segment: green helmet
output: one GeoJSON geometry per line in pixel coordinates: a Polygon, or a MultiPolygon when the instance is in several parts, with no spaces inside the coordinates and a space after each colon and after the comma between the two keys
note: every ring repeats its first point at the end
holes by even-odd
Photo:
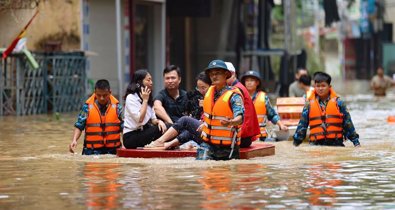
{"type": "Polygon", "coordinates": [[[246,72],[242,75],[241,79],[240,79],[242,84],[245,85],[245,79],[248,77],[253,77],[259,80],[259,84],[257,88],[261,88],[260,87],[262,84],[262,80],[259,72],[258,72],[254,70],[250,70],[246,72]]]}
{"type": "MultiPolygon", "coordinates": [[[[231,72],[228,68],[224,61],[222,60],[214,60],[210,62],[208,66],[205,70],[206,75],[208,75],[209,71],[212,69],[222,69],[229,72],[230,74],[231,72]]],[[[228,78],[230,77],[229,75],[228,78]]]]}

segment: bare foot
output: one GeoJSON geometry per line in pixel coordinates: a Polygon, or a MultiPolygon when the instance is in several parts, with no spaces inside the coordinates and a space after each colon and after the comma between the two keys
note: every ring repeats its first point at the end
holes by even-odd
{"type": "Polygon", "coordinates": [[[163,143],[155,141],[152,141],[151,143],[144,146],[144,148],[149,148],[164,147],[165,145],[163,143]]]}
{"type": "Polygon", "coordinates": [[[165,143],[164,144],[165,149],[169,149],[173,147],[175,147],[179,145],[179,143],[178,139],[174,139],[170,141],[165,143]]]}

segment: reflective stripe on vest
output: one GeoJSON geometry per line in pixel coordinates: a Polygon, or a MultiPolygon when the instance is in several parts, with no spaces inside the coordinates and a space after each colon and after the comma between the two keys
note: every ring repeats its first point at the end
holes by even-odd
{"type": "Polygon", "coordinates": [[[121,145],[120,138],[120,121],[118,118],[117,112],[118,100],[111,95],[110,98],[111,103],[109,104],[104,116],[101,115],[100,110],[95,101],[95,93],[85,102],[89,105],[88,116],[86,123],[85,134],[85,147],[90,148],[104,148],[102,147],[111,148],[116,148],[121,145]]]}
{"type": "Polygon", "coordinates": [[[265,96],[266,96],[265,92],[261,91],[259,91],[256,96],[256,97],[253,102],[254,104],[255,110],[257,114],[258,121],[260,128],[260,134],[256,136],[259,138],[262,137],[267,137],[266,125],[267,121],[267,112],[265,102],[265,96]]]}
{"type": "Polygon", "coordinates": [[[316,94],[312,94],[309,99],[310,107],[309,115],[310,137],[310,141],[325,140],[323,139],[330,140],[338,140],[343,139],[343,115],[340,111],[337,102],[337,96],[334,90],[331,89],[330,99],[325,109],[326,110],[322,110],[316,97],[316,94]]]}
{"type": "MultiPolygon", "coordinates": [[[[222,120],[233,119],[233,112],[230,106],[230,99],[233,94],[239,94],[237,90],[234,89],[225,91],[214,103],[214,95],[215,87],[211,86],[207,92],[204,99],[203,106],[203,112],[204,110],[203,119],[204,123],[203,124],[202,132],[201,136],[204,141],[212,144],[219,145],[231,145],[235,132],[237,132],[237,139],[241,136],[238,128],[227,126],[222,125],[220,121],[222,120]]],[[[237,145],[239,145],[241,141],[237,141],[237,145]]]]}

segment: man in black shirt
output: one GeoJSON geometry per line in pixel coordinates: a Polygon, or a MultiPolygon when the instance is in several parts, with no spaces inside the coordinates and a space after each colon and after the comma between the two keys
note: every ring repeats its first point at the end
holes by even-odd
{"type": "Polygon", "coordinates": [[[181,82],[181,72],[179,67],[174,65],[170,65],[165,68],[163,72],[164,82],[165,89],[161,90],[155,98],[154,101],[154,109],[156,114],[158,118],[162,119],[166,123],[173,123],[186,114],[186,107],[188,99],[187,96],[187,92],[178,88],[181,82]]]}

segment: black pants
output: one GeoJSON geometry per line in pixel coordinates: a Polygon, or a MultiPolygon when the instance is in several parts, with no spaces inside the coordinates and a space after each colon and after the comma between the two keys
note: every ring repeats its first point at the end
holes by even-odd
{"type": "Polygon", "coordinates": [[[96,149],[84,147],[82,151],[82,155],[98,155],[111,154],[115,155],[116,153],[117,148],[98,148],[96,149]]]}
{"type": "Polygon", "coordinates": [[[252,137],[244,137],[246,138],[241,138],[240,143],[240,148],[246,148],[250,147],[250,146],[252,143],[252,137]]]}
{"type": "MultiPolygon", "coordinates": [[[[143,130],[138,130],[129,132],[124,134],[123,137],[123,141],[125,148],[130,149],[135,149],[138,147],[144,147],[144,146],[161,137],[162,133],[159,129],[157,125],[146,124],[143,128],[143,130]]],[[[166,127],[169,128],[171,124],[166,124],[166,127]]]]}

